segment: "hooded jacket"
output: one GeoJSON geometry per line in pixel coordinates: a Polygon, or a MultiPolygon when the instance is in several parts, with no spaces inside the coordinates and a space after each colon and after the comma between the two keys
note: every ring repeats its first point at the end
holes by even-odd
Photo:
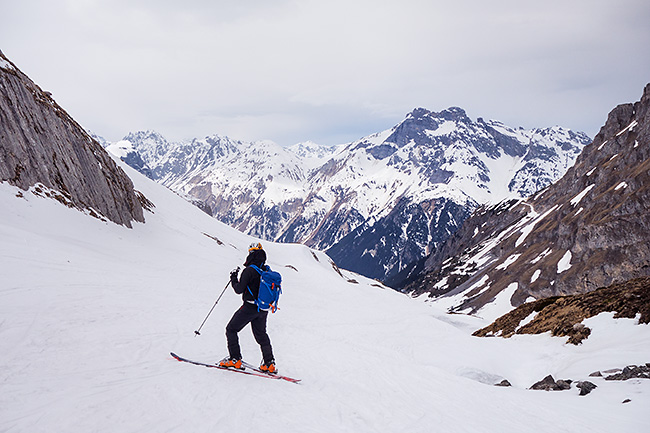
{"type": "Polygon", "coordinates": [[[249,265],[254,265],[263,270],[266,259],[266,255],[265,251],[260,249],[261,250],[254,250],[250,252],[244,264],[245,268],[241,273],[241,277],[238,281],[236,273],[231,275],[231,284],[234,290],[238,294],[242,294],[242,298],[244,302],[254,303],[258,296],[260,281],[260,274],[249,265]]]}

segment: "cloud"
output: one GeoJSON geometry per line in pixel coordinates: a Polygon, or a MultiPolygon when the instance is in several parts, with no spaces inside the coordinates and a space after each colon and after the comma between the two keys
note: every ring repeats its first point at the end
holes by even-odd
{"type": "Polygon", "coordinates": [[[51,90],[58,102],[85,126],[114,140],[135,129],[156,129],[173,140],[217,133],[243,139],[271,139],[286,146],[305,139],[335,144],[390,127],[418,105],[437,111],[453,105],[464,107],[471,117],[495,118],[513,126],[540,127],[558,124],[594,134],[615,104],[637,100],[649,77],[650,7],[645,0],[588,0],[533,2],[460,0],[455,2],[414,0],[246,1],[125,1],[71,0],[60,2],[25,0],[18,2],[2,0],[4,16],[0,35],[5,53],[36,81],[51,90]]]}

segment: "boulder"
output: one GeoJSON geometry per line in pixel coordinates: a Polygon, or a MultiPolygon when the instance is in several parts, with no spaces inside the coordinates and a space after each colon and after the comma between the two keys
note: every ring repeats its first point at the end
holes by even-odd
{"type": "Polygon", "coordinates": [[[605,380],[618,380],[622,381],[634,378],[646,378],[650,379],[650,365],[646,364],[639,366],[633,365],[625,367],[620,373],[615,374],[605,377],[605,380]]]}
{"type": "Polygon", "coordinates": [[[556,391],[561,389],[556,382],[552,375],[548,375],[542,380],[537,382],[530,387],[530,389],[535,390],[556,391]]]}
{"type": "Polygon", "coordinates": [[[578,381],[576,385],[577,388],[580,389],[580,394],[578,395],[583,396],[589,394],[591,391],[597,387],[594,383],[587,381],[578,381]]]}

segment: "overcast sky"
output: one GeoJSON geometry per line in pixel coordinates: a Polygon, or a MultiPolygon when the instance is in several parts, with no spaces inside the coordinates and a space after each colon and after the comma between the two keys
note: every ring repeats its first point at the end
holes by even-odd
{"type": "Polygon", "coordinates": [[[0,0],[0,48],[17,66],[58,101],[81,125],[114,142],[133,130],[155,129],[172,141],[215,134],[246,140],[270,139],[284,146],[308,140],[323,144],[340,144],[392,127],[417,106],[438,112],[451,106],[462,106],[471,118],[499,119],[510,126],[537,127],[560,125],[595,135],[614,105],[637,101],[650,78],[650,0],[319,0],[0,0]]]}

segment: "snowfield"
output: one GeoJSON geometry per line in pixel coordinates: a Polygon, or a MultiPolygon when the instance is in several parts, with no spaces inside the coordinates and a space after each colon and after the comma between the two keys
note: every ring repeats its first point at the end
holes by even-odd
{"type": "MultiPolygon", "coordinates": [[[[481,318],[447,314],[435,304],[412,299],[355,274],[335,270],[326,255],[303,246],[264,243],[271,267],[284,275],[280,312],[270,316],[268,326],[280,373],[302,379],[301,385],[230,373],[177,362],[168,355],[170,351],[198,361],[215,362],[226,355],[224,327],[242,301],[229,288],[198,336],[194,334],[228,281],[229,271],[243,263],[251,238],[214,220],[173,193],[118,162],[156,208],[131,230],[93,218],[50,199],[45,199],[0,182],[0,425],[0,432],[329,432],[608,432],[640,432],[650,428],[650,380],[608,381],[587,376],[594,371],[650,362],[650,327],[629,319],[614,320],[608,313],[586,321],[594,332],[581,346],[564,345],[564,340],[545,335],[479,339],[470,334],[489,322],[481,318]],[[589,396],[579,396],[577,388],[556,393],[526,389],[550,373],[556,379],[590,380],[598,386],[589,396]],[[505,378],[514,385],[508,388],[492,386],[505,378]]],[[[248,327],[240,335],[245,360],[258,364],[261,355],[248,327]]]]}

